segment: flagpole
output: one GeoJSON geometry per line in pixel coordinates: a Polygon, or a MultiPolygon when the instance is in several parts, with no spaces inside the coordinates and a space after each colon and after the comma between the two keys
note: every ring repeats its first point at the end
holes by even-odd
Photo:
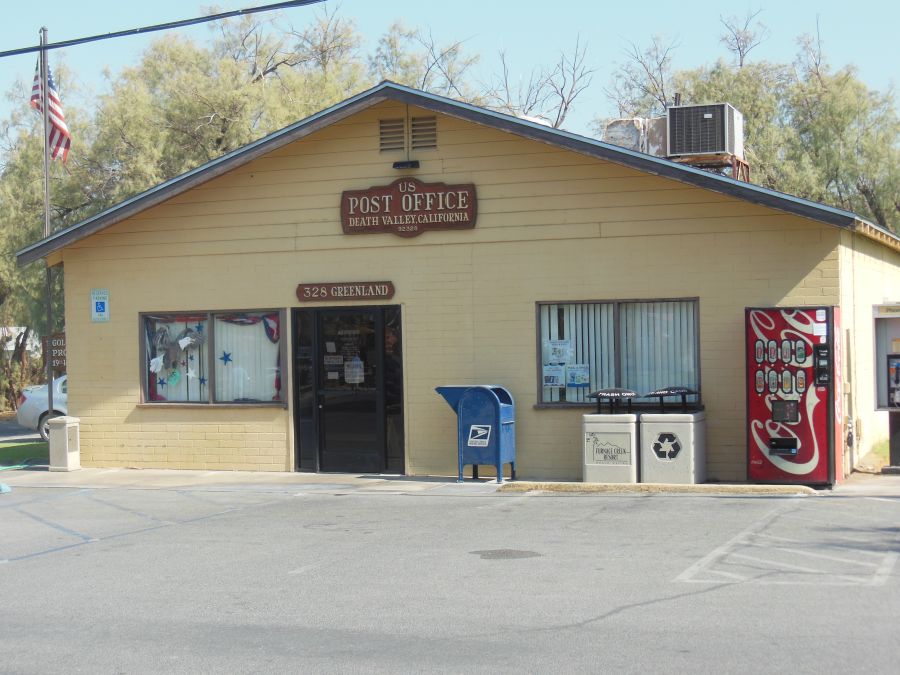
{"type": "MultiPolygon", "coordinates": [[[[48,32],[47,27],[42,27],[40,44],[42,48],[40,52],[41,103],[43,115],[43,168],[44,190],[44,222],[43,235],[45,239],[51,235],[50,218],[50,177],[49,170],[50,162],[49,133],[50,129],[49,120],[49,95],[47,51],[44,47],[48,42],[47,38],[48,32]]],[[[48,416],[52,416],[53,408],[53,381],[51,337],[53,316],[52,311],[52,290],[51,269],[49,260],[45,258],[46,272],[46,300],[47,322],[44,357],[45,361],[48,397],[48,416]]]]}

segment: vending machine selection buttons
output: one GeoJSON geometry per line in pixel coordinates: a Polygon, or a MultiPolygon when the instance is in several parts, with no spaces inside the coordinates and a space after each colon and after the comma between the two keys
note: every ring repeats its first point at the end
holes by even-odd
{"type": "Polygon", "coordinates": [[[782,372],[782,391],[787,394],[792,393],[793,389],[793,377],[791,371],[786,370],[782,372]]]}
{"type": "Polygon", "coordinates": [[[797,393],[804,393],[807,387],[807,378],[806,371],[801,369],[797,371],[796,376],[796,389],[797,393]]]}
{"type": "Polygon", "coordinates": [[[755,359],[756,363],[762,363],[765,359],[765,343],[761,340],[757,340],[755,343],[755,359]]]}
{"type": "Polygon", "coordinates": [[[786,339],[781,341],[781,358],[782,362],[787,363],[791,362],[792,342],[786,339]]]}

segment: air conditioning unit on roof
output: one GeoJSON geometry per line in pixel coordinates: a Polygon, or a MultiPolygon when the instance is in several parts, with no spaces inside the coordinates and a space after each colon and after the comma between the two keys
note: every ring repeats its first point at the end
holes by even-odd
{"type": "Polygon", "coordinates": [[[667,127],[668,133],[667,156],[673,158],[702,155],[733,155],[743,160],[743,115],[727,102],[718,104],[673,106],[667,108],[667,127]]]}

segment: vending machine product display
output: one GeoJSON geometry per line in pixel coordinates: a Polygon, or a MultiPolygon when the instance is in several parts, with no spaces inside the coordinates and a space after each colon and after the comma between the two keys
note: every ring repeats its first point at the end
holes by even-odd
{"type": "Polygon", "coordinates": [[[843,434],[842,391],[839,310],[832,307],[803,307],[799,308],[747,308],[745,313],[747,406],[748,479],[757,482],[832,485],[843,477],[843,434]]]}
{"type": "Polygon", "coordinates": [[[887,404],[889,408],[895,408],[900,409],[900,353],[887,355],[887,404]]]}

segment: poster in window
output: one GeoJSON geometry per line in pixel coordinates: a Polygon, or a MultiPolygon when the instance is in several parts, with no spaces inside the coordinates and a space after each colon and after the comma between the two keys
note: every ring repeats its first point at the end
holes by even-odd
{"type": "Polygon", "coordinates": [[[544,364],[567,364],[571,362],[573,355],[572,340],[544,340],[544,364]]]}
{"type": "Polygon", "coordinates": [[[543,365],[543,386],[553,388],[564,388],[565,384],[565,366],[561,365],[543,365]]]}
{"type": "Polygon", "coordinates": [[[354,357],[344,362],[344,379],[347,384],[361,384],[365,381],[364,364],[358,356],[354,356],[354,357]]]}
{"type": "Polygon", "coordinates": [[[590,384],[590,370],[588,364],[571,364],[566,367],[566,384],[567,388],[589,388],[590,384]]]}

